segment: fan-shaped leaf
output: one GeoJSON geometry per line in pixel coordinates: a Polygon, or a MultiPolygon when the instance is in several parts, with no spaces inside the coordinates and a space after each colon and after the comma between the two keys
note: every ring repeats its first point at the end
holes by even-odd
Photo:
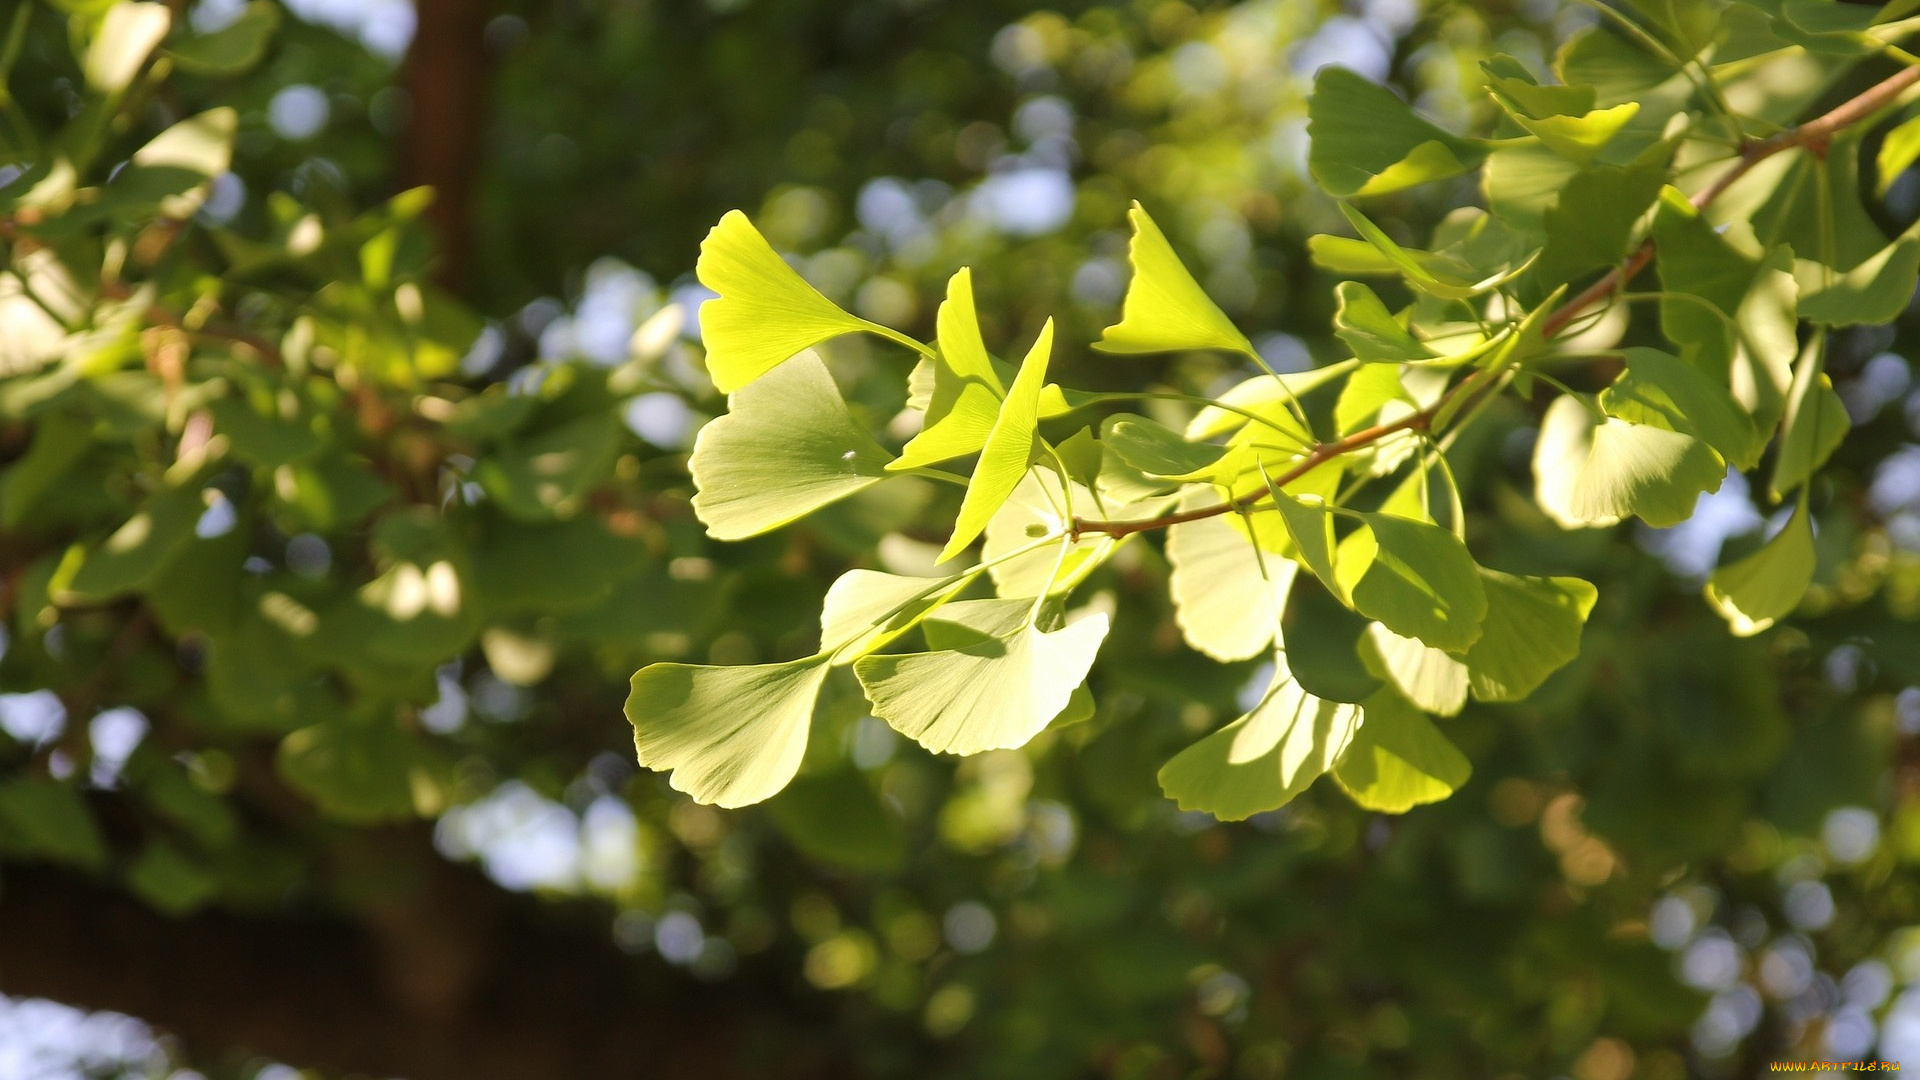
{"type": "Polygon", "coordinates": [[[1336,287],[1338,306],[1334,319],[1335,332],[1353,350],[1355,357],[1365,362],[1399,362],[1430,358],[1436,355],[1409,332],[1393,315],[1371,288],[1358,282],[1346,281],[1336,287]]]}
{"type": "Polygon", "coordinates": [[[701,802],[731,808],[759,802],[780,791],[793,778],[803,758],[816,697],[829,668],[826,653],[786,663],[731,667],[655,664],[642,669],[633,676],[625,713],[634,727],[639,763],[649,768],[671,770],[670,784],[701,802]]]}
{"type": "Polygon", "coordinates": [[[1431,720],[1389,691],[1375,695],[1362,705],[1363,719],[1333,771],[1341,787],[1362,807],[1384,813],[1403,813],[1414,806],[1446,799],[1471,777],[1471,765],[1455,745],[1442,734],[1431,720]]]}
{"type": "MultiPolygon", "coordinates": [[[[1263,555],[1244,533],[1234,528],[1224,515],[1173,525],[1167,531],[1166,552],[1171,568],[1169,585],[1177,622],[1188,645],[1219,661],[1250,659],[1271,645],[1299,565],[1288,559],[1263,555]]],[[[1211,504],[1212,497],[1203,491],[1188,491],[1180,505],[1185,510],[1211,504]]]]}
{"type": "Polygon", "coordinates": [[[1706,599],[1726,618],[1734,635],[1749,636],[1765,630],[1795,609],[1811,583],[1817,563],[1813,531],[1807,503],[1803,497],[1782,530],[1759,549],[1733,563],[1716,570],[1705,587],[1706,599]]]}
{"type": "Polygon", "coordinates": [[[953,533],[937,561],[944,562],[966,548],[982,531],[1026,475],[1034,454],[1041,393],[1044,384],[1053,341],[1053,323],[1049,318],[1026,356],[1001,406],[963,498],[953,533]]]}
{"type": "Polygon", "coordinates": [[[919,653],[865,656],[853,665],[877,716],[932,751],[968,754],[1023,746],[1065,710],[1076,687],[1083,683],[1109,627],[1105,614],[1092,614],[1053,632],[1044,632],[1024,619],[1033,604],[1024,600],[994,600],[950,604],[929,627],[930,641],[950,641],[959,646],[919,653]],[[945,625],[948,638],[936,637],[935,622],[945,625]],[[981,633],[980,625],[998,633],[981,633]],[[1017,619],[1010,631],[1004,624],[1017,619]]]}
{"type": "Polygon", "coordinates": [[[1287,804],[1333,766],[1347,749],[1362,716],[1357,706],[1322,700],[1305,692],[1291,674],[1284,652],[1276,652],[1272,682],[1259,704],[1246,714],[1177,754],[1157,774],[1162,790],[1184,810],[1203,810],[1223,820],[1240,820],[1287,804]]]}
{"type": "Polygon", "coordinates": [[[1340,589],[1356,612],[1381,622],[1396,634],[1416,638],[1434,647],[1459,652],[1479,638],[1487,603],[1477,566],[1461,540],[1449,531],[1432,524],[1389,514],[1366,514],[1360,527],[1339,542],[1334,568],[1340,589]]]}
{"type": "Polygon", "coordinates": [[[1547,515],[1565,528],[1607,526],[1634,515],[1658,527],[1672,526],[1689,517],[1700,493],[1717,490],[1725,474],[1725,465],[1709,446],[1694,437],[1648,424],[1632,423],[1610,417],[1599,424],[1581,401],[1566,395],[1554,402],[1544,417],[1533,457],[1537,501],[1547,515]]]}
{"type": "Polygon", "coordinates": [[[1318,70],[1309,104],[1309,169],[1318,185],[1337,198],[1381,194],[1463,173],[1479,164],[1487,152],[1481,143],[1452,135],[1417,115],[1395,92],[1348,69],[1330,65],[1318,70]]]}
{"type": "Polygon", "coordinates": [[[864,489],[884,477],[889,455],[852,417],[824,363],[810,351],[729,397],[730,413],[707,424],[700,432],[689,464],[697,491],[692,505],[712,537],[736,540],[768,531],[864,489]]]}
{"type": "Polygon", "coordinates": [[[1134,273],[1123,303],[1121,322],[1107,328],[1093,347],[1107,352],[1129,354],[1217,348],[1258,357],[1253,346],[1200,287],[1146,211],[1136,201],[1128,214],[1134,230],[1129,254],[1134,273]]]}
{"type": "Polygon", "coordinates": [[[1390,681],[1412,703],[1425,711],[1446,716],[1457,715],[1464,705],[1468,694],[1469,676],[1467,665],[1452,654],[1429,646],[1415,639],[1395,634],[1381,623],[1373,622],[1368,625],[1368,649],[1362,649],[1362,658],[1377,677],[1390,681]]]}
{"type": "Polygon", "coordinates": [[[1583,625],[1598,595],[1593,585],[1577,578],[1513,576],[1484,568],[1480,569],[1487,598],[1487,611],[1481,636],[1461,655],[1468,669],[1471,689],[1476,700],[1491,702],[1523,701],[1551,674],[1578,656],[1583,625]]]}
{"type": "Polygon", "coordinates": [[[735,210],[727,212],[703,241],[696,269],[700,282],[719,296],[701,306],[699,316],[701,339],[707,351],[707,368],[717,388],[730,395],[805,350],[843,334],[865,331],[902,341],[896,332],[846,313],[801,277],[777,253],[741,211],[735,210]]]}

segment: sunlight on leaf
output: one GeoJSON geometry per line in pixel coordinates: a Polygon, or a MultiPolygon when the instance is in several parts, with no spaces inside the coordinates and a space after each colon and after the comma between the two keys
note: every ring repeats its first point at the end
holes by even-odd
{"type": "Polygon", "coordinates": [[[732,808],[762,801],[784,788],[797,772],[805,750],[816,698],[829,668],[824,654],[784,663],[731,667],[653,664],[634,674],[625,711],[634,728],[639,764],[657,770],[671,770],[670,785],[701,802],[732,808]]]}
{"type": "Polygon", "coordinates": [[[709,373],[717,389],[731,395],[803,351],[845,333],[868,331],[899,341],[897,333],[847,313],[825,297],[782,259],[742,212],[733,210],[724,215],[703,242],[695,273],[702,284],[720,295],[700,307],[699,320],[709,373]]]}
{"type": "Polygon", "coordinates": [[[1039,406],[1053,343],[1053,322],[1049,318],[1024,360],[1001,406],[971,478],[957,516],[954,531],[937,560],[943,563],[970,545],[1016,489],[1027,472],[1036,449],[1039,406]]]}
{"type": "Polygon", "coordinates": [[[1413,807],[1446,799],[1469,780],[1472,770],[1469,761],[1430,719],[1391,692],[1382,692],[1362,703],[1363,720],[1333,771],[1340,786],[1362,807],[1384,813],[1402,814],[1413,807]]]}
{"type": "Polygon", "coordinates": [[[958,647],[917,653],[866,656],[853,666],[868,695],[874,714],[931,751],[964,755],[1023,746],[1066,709],[1076,687],[1084,681],[1109,627],[1105,614],[1091,614],[1049,633],[1025,621],[1032,604],[1023,599],[951,603],[927,623],[932,637],[936,623],[966,627],[952,620],[978,615],[985,617],[958,647]],[[979,625],[996,633],[977,633],[979,625]]]}
{"type": "MultiPolygon", "coordinates": [[[[1274,641],[1299,564],[1275,555],[1264,555],[1222,515],[1174,525],[1167,531],[1166,552],[1171,568],[1169,586],[1177,623],[1187,644],[1218,661],[1238,661],[1258,655],[1274,641]]],[[[1217,499],[1203,490],[1191,490],[1181,499],[1182,510],[1213,504],[1217,499]]]]}
{"type": "Polygon", "coordinates": [[[1205,293],[1175,253],[1163,233],[1137,201],[1128,214],[1134,230],[1129,252],[1134,274],[1123,303],[1121,322],[1107,328],[1093,348],[1120,354],[1215,349],[1258,355],[1246,337],[1205,293]]]}
{"type": "Polygon", "coordinates": [[[1554,672],[1578,657],[1583,627],[1598,595],[1594,585],[1577,578],[1516,576],[1481,568],[1488,606],[1481,636],[1461,655],[1467,666],[1474,699],[1489,702],[1511,702],[1525,700],[1554,672]]]}
{"type": "Polygon", "coordinates": [[[1362,716],[1358,706],[1322,700],[1306,693],[1292,676],[1285,652],[1275,652],[1273,679],[1259,704],[1251,711],[1182,751],[1163,766],[1157,775],[1162,790],[1184,810],[1203,810],[1222,820],[1235,821],[1284,806],[1330,769],[1347,749],[1362,716]]]}
{"type": "Polygon", "coordinates": [[[1812,582],[1817,562],[1812,524],[1807,502],[1803,497],[1782,531],[1753,553],[1716,570],[1705,587],[1706,598],[1727,621],[1733,634],[1744,637],[1761,632],[1794,611],[1812,582]]]}
{"type": "Polygon", "coordinates": [[[700,430],[689,465],[697,491],[692,505],[712,537],[736,540],[775,529],[828,504],[854,494],[884,478],[889,455],[851,415],[824,363],[810,351],[729,397],[729,412],[700,430]]]}

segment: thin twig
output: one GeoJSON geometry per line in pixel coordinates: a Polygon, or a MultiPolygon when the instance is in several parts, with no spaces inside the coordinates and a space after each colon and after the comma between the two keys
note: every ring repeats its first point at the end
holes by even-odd
{"type": "MultiPolygon", "coordinates": [[[[1823,155],[1837,132],[1871,117],[1895,103],[1902,93],[1920,83],[1920,67],[1905,68],[1823,115],[1769,137],[1744,143],[1733,166],[1689,200],[1696,209],[1705,208],[1764,160],[1790,149],[1806,149],[1823,155]]],[[[1435,403],[1397,421],[1373,426],[1329,443],[1316,444],[1301,460],[1271,481],[1276,490],[1333,458],[1371,445],[1402,431],[1424,431],[1456,395],[1475,384],[1471,378],[1458,383],[1435,403]]],[[[1627,260],[1547,315],[1540,326],[1544,338],[1555,338],[1589,308],[1610,298],[1654,260],[1654,242],[1648,237],[1629,256],[1627,260]]],[[[1269,494],[1263,492],[1247,498],[1149,519],[1130,521],[1093,521],[1074,518],[1070,532],[1074,539],[1093,532],[1116,538],[1234,512],[1246,512],[1269,494]]],[[[1490,382],[1474,392],[1483,394],[1490,382]]]]}

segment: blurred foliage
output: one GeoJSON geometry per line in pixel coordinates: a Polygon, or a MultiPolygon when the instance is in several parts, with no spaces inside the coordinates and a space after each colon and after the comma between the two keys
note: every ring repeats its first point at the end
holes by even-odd
{"type": "MultiPolygon", "coordinates": [[[[988,341],[1030,337],[1046,313],[1077,343],[1114,320],[1125,284],[1126,200],[1146,201],[1204,285],[1277,367],[1335,357],[1333,280],[1309,261],[1305,237],[1347,226],[1306,180],[1306,96],[1314,69],[1335,60],[1389,81],[1450,130],[1485,128],[1479,61],[1506,52],[1539,69],[1561,39],[1600,17],[1580,5],[1176,1],[1036,11],[1016,4],[529,4],[495,16],[469,296],[437,290],[421,192],[394,194],[396,149],[416,123],[385,51],[292,14],[255,46],[218,4],[164,22],[129,68],[90,52],[110,29],[136,46],[149,13],[76,0],[9,11],[0,135],[0,643],[0,866],[71,865],[171,912],[319,909],[372,919],[395,881],[322,871],[339,847],[391,820],[431,819],[447,857],[479,860],[503,887],[601,903],[614,945],[698,980],[772,979],[806,988],[882,1076],[1743,1076],[1782,1056],[1920,1058],[1920,879],[1920,484],[1908,323],[1836,331],[1827,366],[1855,427],[1816,483],[1818,572],[1801,613],[1758,638],[1732,639],[1698,590],[1714,559],[1758,546],[1763,500],[1732,480],[1677,529],[1559,530],[1533,504],[1529,457],[1538,409],[1502,401],[1456,450],[1481,556],[1502,568],[1581,576],[1601,586],[1578,660],[1523,706],[1471,706],[1445,726],[1475,767],[1455,798],[1396,819],[1362,812],[1324,786],[1243,825],[1177,812],[1153,780],[1166,757],[1238,713],[1255,665],[1218,666],[1181,645],[1158,547],[1136,544],[1102,579],[1123,611],[1093,676],[1094,718],[960,763],[906,749],[849,688],[829,682],[800,780],[761,809],[720,813],[635,770],[620,703],[635,668],[664,659],[730,665],[803,654],[827,583],[921,520],[935,489],[896,480],[771,537],[716,545],[692,514],[686,461],[694,428],[722,410],[686,316],[697,238],[725,209],[740,205],[832,300],[924,338],[951,270],[974,264],[988,341]]],[[[1247,373],[1213,354],[1146,362],[1063,354],[1055,371],[1076,386],[1213,390],[1247,373]]],[[[879,431],[901,405],[895,361],[856,339],[830,353],[858,416],[879,431]]],[[[1381,226],[1410,241],[1474,192],[1441,187],[1368,204],[1381,226]]],[[[1920,208],[1910,159],[1868,205],[1896,233],[1920,208]]],[[[184,1050],[208,1074],[250,1075],[243,1046],[184,1050]]],[[[1878,59],[1843,78],[1829,105],[1890,71],[1878,59]]]]}

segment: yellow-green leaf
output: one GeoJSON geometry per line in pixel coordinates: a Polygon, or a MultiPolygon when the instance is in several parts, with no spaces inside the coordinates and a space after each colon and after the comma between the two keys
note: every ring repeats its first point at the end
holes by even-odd
{"type": "Polygon", "coordinates": [[[1126,354],[1208,349],[1218,349],[1258,356],[1248,339],[1205,294],[1146,211],[1136,201],[1128,214],[1134,230],[1129,254],[1134,273],[1123,303],[1121,322],[1107,328],[1093,347],[1102,351],[1126,354]]]}
{"type": "Polygon", "coordinates": [[[1705,587],[1706,598],[1726,620],[1736,636],[1751,636],[1768,628],[1795,609],[1812,581],[1817,562],[1812,525],[1807,502],[1803,497],[1780,533],[1754,552],[1715,571],[1705,587]]]}
{"type": "Polygon", "coordinates": [[[1332,767],[1347,749],[1362,716],[1357,706],[1324,700],[1306,693],[1292,675],[1284,652],[1275,652],[1273,680],[1257,707],[1179,753],[1161,768],[1158,777],[1162,790],[1184,810],[1202,810],[1222,820],[1239,820],[1286,805],[1332,767]]]}
{"type": "Polygon", "coordinates": [[[785,663],[734,667],[653,664],[634,674],[625,713],[634,727],[639,764],[657,770],[672,770],[669,783],[700,802],[731,808],[762,801],[781,790],[794,776],[803,757],[816,698],[829,667],[825,654],[785,663]]]}
{"type": "Polygon", "coordinates": [[[1050,318],[1027,354],[999,410],[966,491],[956,521],[955,530],[937,561],[944,562],[966,548],[982,531],[1026,475],[1034,453],[1040,400],[1052,348],[1053,324],[1050,318]]]}
{"type": "Polygon", "coordinates": [[[695,272],[703,285],[720,295],[700,307],[699,320],[709,373],[719,391],[732,394],[808,348],[844,334],[864,331],[912,344],[896,332],[845,312],[813,287],[782,259],[742,212],[735,210],[727,212],[703,241],[695,272]]]}
{"type": "Polygon", "coordinates": [[[852,417],[824,363],[811,351],[731,395],[729,413],[707,424],[700,432],[689,464],[696,490],[692,505],[711,536],[721,539],[738,539],[769,531],[883,480],[889,455],[852,417]]]}
{"type": "Polygon", "coordinates": [[[1393,91],[1346,68],[1329,65],[1318,70],[1309,104],[1309,170],[1322,189],[1338,198],[1381,194],[1461,174],[1476,166],[1486,155],[1484,144],[1452,135],[1419,116],[1393,91]]]}
{"type": "Polygon", "coordinates": [[[964,755],[1023,746],[1066,709],[1076,687],[1084,681],[1109,627],[1105,614],[1092,614],[1048,633],[1024,619],[1032,604],[1024,600],[987,600],[950,604],[928,623],[931,639],[935,623],[947,624],[965,643],[920,653],[866,656],[853,665],[877,716],[932,751],[964,755]],[[979,633],[982,625],[998,633],[979,633]]]}
{"type": "Polygon", "coordinates": [[[1380,692],[1362,704],[1363,720],[1333,771],[1338,784],[1362,807],[1384,813],[1404,813],[1412,807],[1445,799],[1468,781],[1472,772],[1469,761],[1432,721],[1390,691],[1380,692]]]}
{"type": "Polygon", "coordinates": [[[980,331],[969,270],[963,267],[950,280],[946,297],[937,314],[937,357],[933,359],[934,381],[922,430],[903,448],[901,457],[887,467],[892,471],[922,467],[980,451],[993,428],[1005,390],[986,349],[980,331]]]}
{"type": "MultiPolygon", "coordinates": [[[[1221,662],[1243,660],[1259,654],[1273,642],[1299,565],[1292,560],[1262,554],[1244,532],[1234,528],[1225,514],[1174,525],[1167,530],[1166,551],[1171,568],[1169,586],[1177,623],[1188,645],[1221,662]]],[[[1191,490],[1182,498],[1181,509],[1195,509],[1219,501],[1205,490],[1191,490]]]]}
{"type": "Polygon", "coordinates": [[[1481,635],[1461,656],[1467,666],[1474,699],[1489,702],[1512,702],[1526,699],[1552,673],[1578,657],[1583,625],[1598,595],[1593,585],[1577,578],[1516,576],[1481,568],[1488,604],[1481,635]]]}

